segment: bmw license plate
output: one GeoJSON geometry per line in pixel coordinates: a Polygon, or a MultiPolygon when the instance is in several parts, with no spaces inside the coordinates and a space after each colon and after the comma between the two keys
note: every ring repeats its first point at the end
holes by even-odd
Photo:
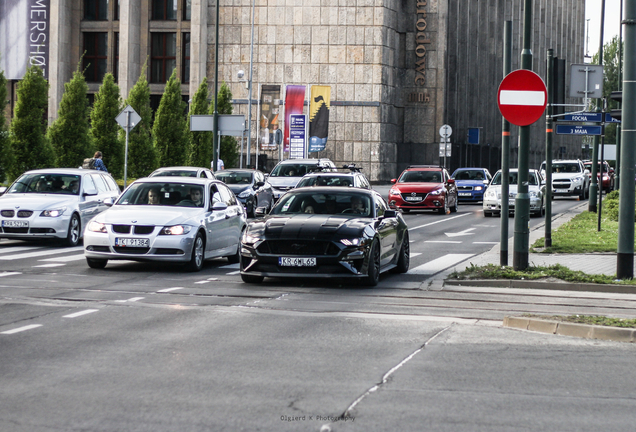
{"type": "Polygon", "coordinates": [[[29,226],[28,221],[14,220],[3,220],[2,222],[2,226],[4,227],[19,228],[25,228],[29,226]]]}
{"type": "Polygon", "coordinates": [[[457,195],[464,197],[468,197],[472,196],[472,193],[468,192],[462,192],[457,195]]]}
{"type": "Polygon", "coordinates": [[[149,247],[149,239],[139,238],[115,238],[115,246],[120,247],[149,247]]]}
{"type": "Polygon", "coordinates": [[[316,258],[303,258],[283,257],[279,257],[279,266],[300,267],[309,267],[316,266],[316,258]]]}

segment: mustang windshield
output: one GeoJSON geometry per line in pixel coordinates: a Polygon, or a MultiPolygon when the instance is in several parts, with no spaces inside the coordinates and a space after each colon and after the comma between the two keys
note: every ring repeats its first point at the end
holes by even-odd
{"type": "Polygon", "coordinates": [[[155,205],[166,206],[189,207],[203,207],[204,203],[204,191],[202,185],[182,183],[148,183],[140,182],[132,185],[126,190],[118,200],[116,205],[155,205]]]}
{"type": "Polygon", "coordinates": [[[284,195],[271,212],[270,214],[280,215],[305,213],[309,214],[344,215],[350,215],[360,217],[372,217],[373,212],[372,201],[368,195],[351,193],[341,193],[335,192],[325,193],[307,192],[292,192],[284,195]]]}
{"type": "Polygon", "coordinates": [[[73,195],[78,195],[80,187],[80,175],[60,174],[50,173],[52,174],[26,174],[17,179],[11,186],[7,193],[25,193],[48,194],[73,195]]]}

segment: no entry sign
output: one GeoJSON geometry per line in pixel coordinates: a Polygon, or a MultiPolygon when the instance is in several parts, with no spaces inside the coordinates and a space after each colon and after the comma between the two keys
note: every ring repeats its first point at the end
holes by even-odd
{"type": "Polygon", "coordinates": [[[503,117],[511,123],[520,126],[526,126],[535,122],[543,115],[547,102],[547,94],[546,87],[542,79],[535,73],[529,70],[520,69],[512,72],[505,77],[500,84],[498,92],[498,103],[499,109],[503,117]]]}

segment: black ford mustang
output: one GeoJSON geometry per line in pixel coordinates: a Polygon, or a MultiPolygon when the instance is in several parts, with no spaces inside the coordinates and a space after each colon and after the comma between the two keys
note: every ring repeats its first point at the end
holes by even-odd
{"type": "Polygon", "coordinates": [[[400,213],[390,209],[384,199],[376,191],[357,188],[325,187],[306,187],[292,190],[282,197],[268,215],[250,222],[241,239],[241,277],[244,282],[259,283],[266,277],[349,278],[359,278],[367,285],[378,285],[380,273],[389,270],[403,274],[409,270],[409,239],[407,226],[400,213]]]}

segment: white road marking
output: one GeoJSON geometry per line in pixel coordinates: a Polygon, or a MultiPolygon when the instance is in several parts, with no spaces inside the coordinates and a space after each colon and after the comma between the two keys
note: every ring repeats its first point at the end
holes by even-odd
{"type": "Polygon", "coordinates": [[[226,275],[233,275],[240,274],[240,270],[238,271],[237,271],[226,273],[226,275]]]}
{"type": "Polygon", "coordinates": [[[182,287],[174,287],[172,288],[163,289],[156,292],[160,293],[165,293],[177,290],[185,289],[182,287]]]}
{"type": "Polygon", "coordinates": [[[0,273],[0,277],[10,276],[14,275],[23,274],[20,272],[8,272],[4,271],[6,272],[0,273]]]}
{"type": "Polygon", "coordinates": [[[2,254],[16,252],[27,250],[34,250],[38,248],[28,247],[7,247],[5,248],[0,248],[0,254],[2,254]]]}
{"type": "Polygon", "coordinates": [[[415,257],[420,255],[423,253],[410,253],[410,257],[415,257]]]}
{"type": "Polygon", "coordinates": [[[202,281],[198,281],[194,283],[196,284],[205,284],[210,282],[212,281],[206,280],[202,281]]]}
{"type": "Polygon", "coordinates": [[[240,268],[240,263],[234,263],[236,264],[232,264],[221,266],[218,268],[229,269],[236,269],[240,268]]]}
{"type": "Polygon", "coordinates": [[[51,264],[48,264],[32,266],[32,267],[43,268],[57,267],[61,266],[65,266],[67,264],[61,263],[55,263],[51,264]]]}
{"type": "Polygon", "coordinates": [[[125,300],[115,300],[115,302],[122,302],[120,303],[129,302],[134,302],[138,301],[142,299],[144,299],[144,297],[135,297],[125,300]]]}
{"type": "Polygon", "coordinates": [[[449,237],[454,237],[470,235],[474,235],[474,233],[469,232],[472,231],[476,229],[477,228],[469,228],[462,231],[455,233],[444,233],[449,237]]]}
{"type": "Polygon", "coordinates": [[[499,242],[473,242],[473,244],[478,244],[493,245],[501,243],[499,242]]]}
{"type": "Polygon", "coordinates": [[[425,243],[434,243],[451,244],[460,244],[463,242],[461,241],[455,241],[445,240],[443,241],[425,241],[425,243]]]}
{"type": "Polygon", "coordinates": [[[206,280],[211,281],[216,281],[219,279],[217,278],[209,278],[206,280]]]}
{"type": "Polygon", "coordinates": [[[472,214],[470,213],[464,213],[453,217],[442,219],[434,222],[407,229],[410,231],[421,228],[448,221],[458,218],[466,216],[472,214]]]}
{"type": "Polygon", "coordinates": [[[41,324],[32,324],[34,325],[29,325],[10,330],[2,332],[0,334],[12,334],[36,328],[42,326],[41,324]]]}
{"type": "Polygon", "coordinates": [[[74,318],[78,317],[98,311],[97,309],[90,309],[86,310],[63,316],[63,318],[74,318]]]}
{"type": "Polygon", "coordinates": [[[4,256],[0,257],[0,260],[13,260],[25,258],[29,258],[48,255],[59,254],[73,252],[83,250],[83,246],[76,247],[59,249],[50,249],[42,251],[33,252],[15,255],[9,256],[4,256]]]}
{"type": "Polygon", "coordinates": [[[453,266],[458,263],[467,259],[473,256],[473,254],[448,254],[434,260],[421,265],[412,269],[408,271],[408,274],[433,274],[441,271],[453,266]]]}
{"type": "Polygon", "coordinates": [[[58,257],[43,259],[38,260],[38,261],[49,262],[67,262],[81,260],[85,259],[85,254],[80,254],[82,255],[72,255],[68,256],[58,257]]]}

